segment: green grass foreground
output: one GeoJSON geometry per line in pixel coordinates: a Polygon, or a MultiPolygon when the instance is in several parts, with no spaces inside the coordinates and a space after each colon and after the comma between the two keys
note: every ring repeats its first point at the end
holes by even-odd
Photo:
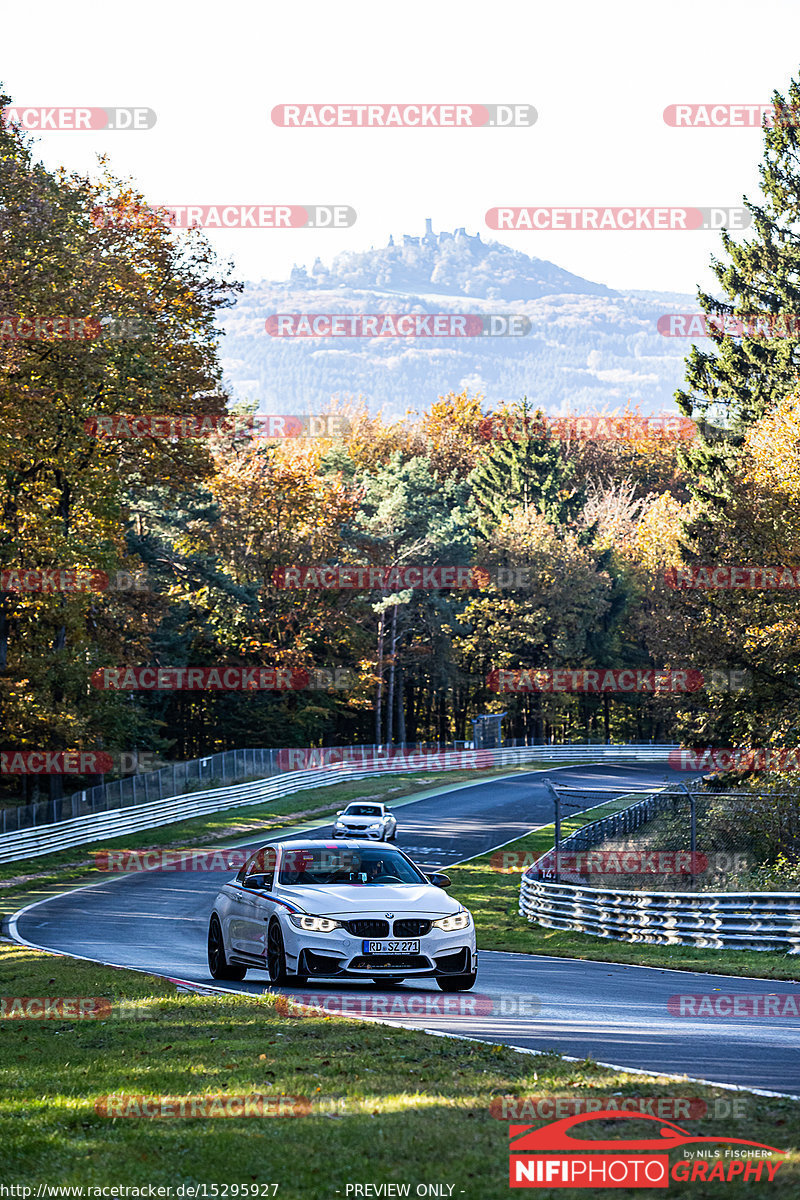
{"type": "MultiPolygon", "coordinates": [[[[620,1098],[680,1096],[706,1099],[708,1115],[676,1122],[697,1135],[747,1138],[791,1151],[764,1195],[789,1200],[800,1192],[800,1102],[727,1092],[721,1089],[615,1072],[588,1060],[570,1064],[555,1054],[524,1056],[505,1047],[458,1041],[339,1017],[281,1015],[272,997],[208,997],[180,994],[165,980],[0,944],[0,994],[5,997],[104,996],[118,1006],[106,1020],[0,1019],[0,1136],[6,1185],[171,1185],[190,1184],[278,1184],[279,1200],[334,1200],[351,1183],[408,1183],[453,1185],[452,1197],[483,1200],[508,1197],[507,1122],[491,1115],[490,1105],[505,1096],[620,1098]],[[108,1118],[96,1112],[96,1102],[107,1096],[185,1097],[258,1094],[308,1097],[311,1115],[292,1118],[108,1118]]],[[[670,1183],[669,1195],[701,1197],[731,1196],[727,1183],[670,1183]]],[[[595,1122],[595,1137],[650,1136],[636,1120],[595,1122]]],[[[611,1200],[622,1193],[610,1188],[593,1194],[611,1200]]]]}
{"type": "MultiPolygon", "coordinates": [[[[800,981],[800,957],[777,952],[737,951],[677,946],[637,944],[568,931],[551,930],[529,922],[519,915],[520,871],[506,873],[497,869],[498,859],[494,856],[516,851],[531,856],[530,862],[553,847],[554,829],[551,824],[519,839],[492,855],[483,856],[447,869],[454,885],[450,891],[475,915],[478,949],[504,951],[722,974],[800,981]]],[[[621,800],[600,806],[587,813],[575,815],[562,821],[562,837],[632,801],[621,800]]]]}

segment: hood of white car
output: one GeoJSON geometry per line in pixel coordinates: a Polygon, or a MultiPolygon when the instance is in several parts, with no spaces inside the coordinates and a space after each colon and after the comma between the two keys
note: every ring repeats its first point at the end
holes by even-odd
{"type": "Polygon", "coordinates": [[[382,917],[387,911],[400,915],[421,914],[439,917],[452,914],[460,910],[462,905],[442,889],[431,885],[338,885],[279,887],[276,893],[303,908],[307,913],[347,918],[368,912],[382,917]]]}
{"type": "Polygon", "coordinates": [[[379,824],[386,818],[381,815],[370,817],[354,815],[344,815],[337,818],[335,823],[345,824],[360,827],[365,827],[371,824],[379,824]]]}

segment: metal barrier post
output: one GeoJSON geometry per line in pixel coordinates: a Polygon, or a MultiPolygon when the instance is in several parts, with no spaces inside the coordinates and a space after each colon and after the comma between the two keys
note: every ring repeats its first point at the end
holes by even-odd
{"type": "Polygon", "coordinates": [[[559,869],[560,863],[561,821],[561,804],[559,795],[549,779],[545,779],[544,784],[550,793],[554,803],[554,837],[555,867],[554,882],[558,883],[560,879],[559,869]]]}
{"type": "Polygon", "coordinates": [[[690,870],[691,874],[692,890],[696,887],[695,869],[696,859],[696,796],[685,782],[681,781],[680,786],[685,792],[688,798],[690,814],[690,870]]]}

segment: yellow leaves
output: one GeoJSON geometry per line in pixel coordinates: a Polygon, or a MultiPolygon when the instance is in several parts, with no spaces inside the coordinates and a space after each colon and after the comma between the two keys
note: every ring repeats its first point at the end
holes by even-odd
{"type": "Polygon", "coordinates": [[[756,548],[749,555],[749,561],[780,562],[791,566],[800,560],[800,392],[796,392],[779,401],[763,418],[748,430],[740,461],[741,465],[732,512],[740,529],[746,530],[749,542],[756,548]]]}
{"type": "Polygon", "coordinates": [[[358,468],[373,469],[388,462],[394,452],[399,449],[410,450],[412,436],[410,430],[401,422],[387,426],[380,413],[372,417],[363,402],[357,406],[343,407],[341,411],[350,420],[350,430],[346,443],[347,452],[358,468]]]}
{"type": "Polygon", "coordinates": [[[346,485],[338,476],[323,476],[318,473],[322,452],[318,446],[279,443],[266,449],[255,440],[243,447],[216,454],[217,472],[212,482],[211,489],[219,506],[221,519],[214,529],[215,546],[223,559],[241,566],[246,578],[262,578],[278,565],[296,562],[310,563],[319,558],[326,558],[338,547],[339,527],[354,514],[354,502],[346,485]]]}
{"type": "Polygon", "coordinates": [[[421,430],[427,444],[425,450],[430,456],[438,474],[446,476],[454,472],[465,476],[475,466],[479,454],[485,447],[485,439],[480,435],[486,419],[481,407],[482,396],[469,395],[466,390],[459,394],[451,392],[439,398],[423,416],[421,430]]]}
{"type": "Polygon", "coordinates": [[[549,524],[544,515],[531,506],[526,509],[520,506],[503,516],[493,533],[491,544],[487,544],[479,560],[479,566],[491,567],[498,563],[535,564],[537,577],[543,579],[553,578],[567,560],[574,564],[586,565],[592,557],[590,550],[579,546],[576,532],[563,527],[557,528],[549,524]]]}
{"type": "Polygon", "coordinates": [[[784,398],[754,426],[748,432],[745,443],[749,469],[748,473],[755,486],[765,492],[777,493],[792,503],[800,503],[800,393],[796,392],[784,398]]]}
{"type": "Polygon", "coordinates": [[[683,522],[687,514],[687,509],[669,493],[663,493],[649,504],[638,523],[630,547],[632,558],[647,569],[653,571],[681,564],[681,549],[679,543],[683,522]]]}

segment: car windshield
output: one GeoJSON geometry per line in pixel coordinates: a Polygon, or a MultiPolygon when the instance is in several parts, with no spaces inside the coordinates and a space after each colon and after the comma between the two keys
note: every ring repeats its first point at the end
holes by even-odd
{"type": "Polygon", "coordinates": [[[284,885],[329,885],[378,886],[386,884],[420,884],[429,882],[422,872],[397,851],[381,848],[353,848],[322,845],[318,847],[283,850],[278,882],[284,885]]]}
{"type": "Polygon", "coordinates": [[[380,808],[375,806],[367,805],[352,805],[347,808],[344,815],[353,816],[375,816],[380,817],[382,813],[380,808]]]}

